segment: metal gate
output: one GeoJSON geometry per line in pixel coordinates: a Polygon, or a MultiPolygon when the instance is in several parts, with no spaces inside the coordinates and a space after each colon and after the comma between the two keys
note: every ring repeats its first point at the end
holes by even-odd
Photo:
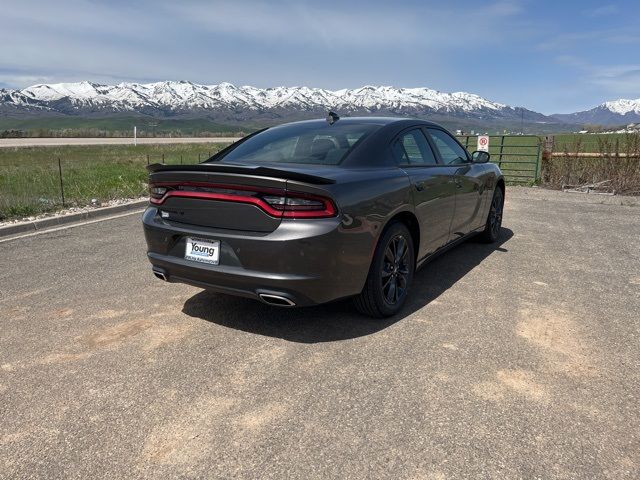
{"type": "MultiPolygon", "coordinates": [[[[489,137],[489,152],[491,156],[491,162],[497,164],[504,174],[506,181],[511,183],[532,184],[540,178],[541,155],[542,147],[540,137],[531,135],[503,135],[489,137]]],[[[477,135],[465,135],[457,137],[470,153],[477,150],[477,135]]]]}

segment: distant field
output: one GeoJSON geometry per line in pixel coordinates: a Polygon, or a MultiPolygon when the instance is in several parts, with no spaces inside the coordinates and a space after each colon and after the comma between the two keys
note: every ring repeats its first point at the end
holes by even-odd
{"type": "Polygon", "coordinates": [[[134,198],[146,194],[146,163],[192,164],[204,160],[227,145],[215,143],[211,144],[129,145],[43,147],[6,148],[0,149],[0,221],[10,218],[28,216],[59,209],[62,205],[58,158],[62,167],[62,178],[66,205],[80,206],[89,204],[93,198],[102,201],[120,198],[134,198]]]}
{"type": "Polygon", "coordinates": [[[605,143],[615,145],[616,140],[622,146],[627,142],[632,134],[620,133],[613,134],[562,134],[554,136],[554,150],[558,152],[567,151],[574,152],[579,144],[581,152],[600,152],[599,147],[605,143]]]}
{"type": "Polygon", "coordinates": [[[227,144],[236,141],[239,137],[224,137],[220,136],[212,137],[149,137],[137,138],[136,143],[130,135],[129,137],[35,137],[9,138],[0,138],[0,148],[15,147],[34,147],[45,146],[49,147],[79,145],[152,145],[189,144],[226,143],[227,144]]]}
{"type": "Polygon", "coordinates": [[[140,137],[147,136],[207,136],[211,135],[230,136],[235,136],[239,133],[248,133],[256,130],[260,127],[252,124],[234,125],[223,124],[206,119],[156,119],[145,117],[97,118],[65,117],[49,117],[25,119],[19,119],[3,117],[0,121],[0,136],[9,134],[10,130],[22,131],[28,136],[42,137],[61,136],[71,137],[76,136],[131,136],[135,125],[140,137]]]}

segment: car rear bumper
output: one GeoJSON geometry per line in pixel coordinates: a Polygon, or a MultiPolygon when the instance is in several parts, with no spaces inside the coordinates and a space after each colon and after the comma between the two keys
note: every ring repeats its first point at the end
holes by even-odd
{"type": "Polygon", "coordinates": [[[332,218],[308,220],[283,220],[272,233],[246,232],[200,227],[168,221],[160,217],[158,207],[149,207],[142,217],[148,249],[147,255],[157,276],[163,276],[166,281],[184,283],[223,293],[247,297],[265,301],[271,295],[285,300],[277,300],[283,305],[310,306],[357,294],[361,291],[368,273],[372,245],[362,236],[345,233],[339,218],[332,218]],[[187,236],[220,241],[220,265],[210,265],[184,260],[185,242],[187,236]]]}

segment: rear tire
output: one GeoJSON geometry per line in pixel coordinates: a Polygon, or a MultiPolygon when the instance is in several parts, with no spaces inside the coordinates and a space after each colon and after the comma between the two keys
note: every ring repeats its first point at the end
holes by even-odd
{"type": "Polygon", "coordinates": [[[504,197],[501,187],[496,186],[485,226],[485,228],[479,237],[480,241],[487,243],[494,243],[499,239],[502,222],[504,202],[504,197]]]}
{"type": "Polygon", "coordinates": [[[415,268],[415,258],[413,240],[407,227],[403,223],[397,222],[390,225],[385,231],[381,237],[376,248],[365,285],[361,294],[354,299],[354,303],[358,311],[365,315],[377,318],[389,317],[397,313],[403,306],[413,279],[415,268]]]}

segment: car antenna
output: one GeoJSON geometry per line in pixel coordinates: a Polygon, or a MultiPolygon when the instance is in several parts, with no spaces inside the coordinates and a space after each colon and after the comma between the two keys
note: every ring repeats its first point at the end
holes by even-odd
{"type": "Polygon", "coordinates": [[[326,121],[330,124],[328,125],[333,125],[334,123],[340,119],[339,115],[332,111],[329,111],[327,116],[326,119],[326,121]]]}

